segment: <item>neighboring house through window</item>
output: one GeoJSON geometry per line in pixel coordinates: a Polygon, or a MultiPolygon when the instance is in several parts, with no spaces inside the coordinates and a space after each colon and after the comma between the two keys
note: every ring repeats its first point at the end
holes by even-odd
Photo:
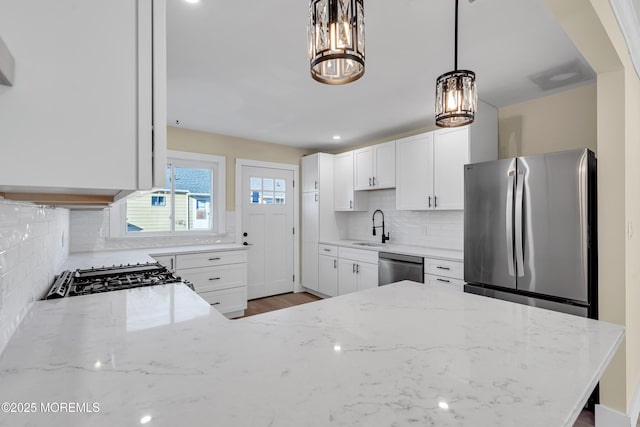
{"type": "Polygon", "coordinates": [[[225,173],[225,157],[168,151],[165,186],[149,193],[128,198],[120,211],[119,229],[124,230],[124,236],[145,235],[168,235],[182,233],[224,233],[225,173]]]}

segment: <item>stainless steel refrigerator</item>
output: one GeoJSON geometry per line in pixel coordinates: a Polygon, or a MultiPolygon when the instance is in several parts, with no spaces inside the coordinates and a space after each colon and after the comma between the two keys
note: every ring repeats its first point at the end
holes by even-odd
{"type": "Polygon", "coordinates": [[[597,247],[596,160],[594,153],[585,149],[522,157],[465,165],[464,266],[465,292],[473,293],[597,319],[597,247]]]}

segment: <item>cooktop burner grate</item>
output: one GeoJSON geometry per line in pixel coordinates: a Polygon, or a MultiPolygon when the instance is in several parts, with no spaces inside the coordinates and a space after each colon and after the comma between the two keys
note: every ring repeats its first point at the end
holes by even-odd
{"type": "Polygon", "coordinates": [[[158,263],[145,263],[147,264],[125,265],[77,270],[73,272],[67,270],[58,275],[45,299],[52,299],[70,296],[76,296],[142,287],[174,283],[184,283],[194,289],[189,282],[184,281],[170,270],[158,263]]]}

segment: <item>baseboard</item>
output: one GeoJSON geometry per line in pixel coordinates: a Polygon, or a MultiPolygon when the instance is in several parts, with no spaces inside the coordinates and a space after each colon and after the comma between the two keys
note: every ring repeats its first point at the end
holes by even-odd
{"type": "Polygon", "coordinates": [[[312,290],[308,288],[302,287],[302,292],[306,292],[318,297],[325,299],[325,298],[329,298],[329,296],[324,294],[317,291],[312,290]]]}
{"type": "Polygon", "coordinates": [[[628,415],[603,405],[597,404],[595,407],[595,427],[632,427],[631,421],[628,415]]]}

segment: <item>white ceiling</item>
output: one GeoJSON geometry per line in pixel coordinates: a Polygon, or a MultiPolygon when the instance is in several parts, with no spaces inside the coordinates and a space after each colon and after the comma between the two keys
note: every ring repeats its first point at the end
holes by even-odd
{"type": "MultiPolygon", "coordinates": [[[[182,0],[168,0],[168,124],[187,128],[269,142],[324,150],[362,143],[433,125],[435,81],[438,75],[453,69],[454,0],[366,0],[366,72],[361,79],[348,85],[330,86],[316,82],[309,75],[306,35],[308,0],[280,0],[256,1],[202,0],[194,5],[182,0]],[[338,143],[331,138],[335,134],[343,136],[338,143]]],[[[593,80],[595,75],[541,0],[477,0],[473,2],[460,1],[459,67],[476,71],[479,98],[498,107],[542,96],[593,80]],[[543,90],[531,78],[559,87],[543,90]],[[556,75],[570,76],[575,70],[578,74],[566,80],[548,79],[556,75]]]]}

